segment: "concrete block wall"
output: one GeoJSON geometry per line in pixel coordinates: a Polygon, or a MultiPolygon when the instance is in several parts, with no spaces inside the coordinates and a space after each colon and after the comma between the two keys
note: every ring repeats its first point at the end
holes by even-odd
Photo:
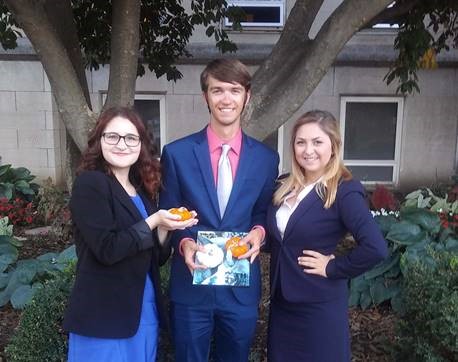
{"type": "Polygon", "coordinates": [[[41,63],[37,61],[0,61],[0,154],[2,164],[11,164],[15,167],[27,167],[39,179],[50,177],[59,184],[62,180],[61,141],[62,128],[54,121],[53,112],[53,99],[49,84],[41,63]]]}

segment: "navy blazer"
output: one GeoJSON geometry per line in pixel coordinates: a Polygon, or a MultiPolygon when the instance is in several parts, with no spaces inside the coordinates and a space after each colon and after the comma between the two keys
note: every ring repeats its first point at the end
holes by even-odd
{"type": "Polygon", "coordinates": [[[342,182],[338,187],[335,203],[328,209],[324,209],[324,203],[314,189],[302,200],[292,214],[288,222],[282,239],[276,224],[276,213],[279,207],[271,205],[268,211],[267,221],[268,233],[268,249],[271,253],[271,266],[270,270],[271,294],[278,282],[286,301],[298,303],[317,302],[347,297],[348,289],[348,278],[352,278],[368,270],[386,257],[388,252],[386,242],[371,214],[366,203],[364,189],[360,182],[353,180],[342,182]],[[326,269],[327,278],[318,275],[306,274],[298,263],[297,257],[301,256],[304,249],[313,250],[326,255],[334,253],[337,245],[348,231],[352,234],[358,245],[348,254],[344,256],[338,256],[329,262],[326,269]]]}
{"type": "MultiPolygon", "coordinates": [[[[64,319],[64,329],[81,335],[102,338],[127,338],[133,336],[137,331],[140,319],[146,275],[149,271],[154,285],[156,301],[160,322],[163,327],[168,326],[160,284],[159,265],[165,262],[170,253],[170,246],[160,246],[156,232],[151,231],[133,202],[115,177],[111,177],[99,171],[86,171],[77,177],[74,183],[70,205],[74,227],[74,235],[78,259],[75,282],[64,319]]],[[[155,212],[156,208],[144,192],[138,190],[148,214],[155,212]]]]}
{"type": "MultiPolygon", "coordinates": [[[[254,225],[265,225],[266,212],[271,200],[278,171],[278,154],[258,141],[243,134],[241,152],[237,172],[223,219],[220,217],[215,183],[212,171],[206,127],[199,132],[176,141],[164,147],[161,158],[163,174],[163,189],[160,194],[160,207],[166,209],[183,206],[198,213],[199,223],[195,226],[182,231],[175,231],[172,236],[172,241],[175,251],[173,255],[170,282],[170,296],[172,301],[189,305],[201,304],[214,288],[227,288],[223,286],[196,286],[192,284],[192,276],[184,262],[184,259],[177,250],[179,243],[185,236],[195,239],[199,230],[231,231],[249,232],[254,225]]],[[[246,305],[258,303],[261,293],[260,271],[259,262],[256,258],[250,269],[250,287],[233,287],[232,291],[239,302],[246,305]]]]}

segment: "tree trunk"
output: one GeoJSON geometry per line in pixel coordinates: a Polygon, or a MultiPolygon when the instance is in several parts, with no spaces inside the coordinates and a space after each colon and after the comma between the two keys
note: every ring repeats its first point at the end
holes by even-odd
{"type": "Polygon", "coordinates": [[[135,85],[137,74],[137,70],[139,55],[139,32],[140,10],[141,0],[113,0],[112,32],[111,39],[111,53],[109,83],[107,98],[104,108],[105,109],[115,105],[120,106],[133,106],[135,93],[135,85]]]}

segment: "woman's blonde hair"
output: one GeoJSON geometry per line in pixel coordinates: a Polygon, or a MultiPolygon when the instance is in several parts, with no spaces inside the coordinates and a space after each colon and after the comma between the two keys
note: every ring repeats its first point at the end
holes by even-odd
{"type": "Polygon", "coordinates": [[[351,172],[345,167],[340,156],[342,144],[339,130],[336,119],[330,112],[319,110],[308,111],[296,121],[292,130],[290,143],[292,159],[292,170],[288,177],[280,181],[281,185],[274,194],[273,201],[274,205],[280,205],[291,191],[296,190],[300,190],[305,184],[303,168],[299,165],[295,157],[294,146],[297,132],[301,126],[311,123],[316,123],[320,128],[324,132],[328,135],[331,141],[332,152],[331,157],[325,169],[324,173],[316,187],[317,193],[324,202],[324,207],[327,208],[331,207],[335,200],[338,186],[341,180],[348,180],[352,178],[351,172]]]}

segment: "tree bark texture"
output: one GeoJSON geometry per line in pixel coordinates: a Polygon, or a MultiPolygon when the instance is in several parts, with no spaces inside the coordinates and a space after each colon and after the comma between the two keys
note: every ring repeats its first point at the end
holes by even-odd
{"type": "Polygon", "coordinates": [[[112,32],[111,39],[111,53],[109,83],[107,98],[104,109],[114,106],[133,106],[135,93],[135,85],[137,74],[137,70],[139,55],[139,32],[140,10],[141,0],[113,0],[112,32]]]}
{"type": "Polygon", "coordinates": [[[314,39],[309,39],[308,34],[311,24],[308,11],[314,13],[314,19],[321,5],[321,1],[313,0],[298,0],[293,8],[285,26],[284,32],[269,57],[254,75],[252,88],[253,92],[250,103],[245,111],[243,123],[246,131],[256,138],[263,139],[281,126],[298,110],[322,79],[347,41],[360,29],[374,17],[388,6],[391,0],[344,0],[324,23],[314,39]]]}

